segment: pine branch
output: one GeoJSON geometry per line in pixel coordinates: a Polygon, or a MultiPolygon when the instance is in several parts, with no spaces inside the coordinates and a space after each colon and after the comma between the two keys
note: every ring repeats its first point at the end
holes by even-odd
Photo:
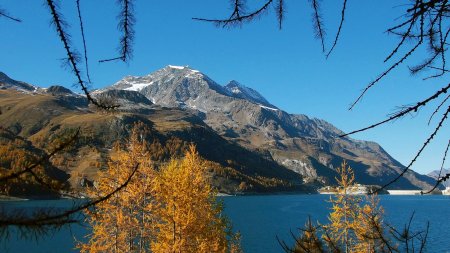
{"type": "Polygon", "coordinates": [[[239,16],[238,14],[234,12],[237,10],[234,10],[229,19],[215,19],[195,18],[191,18],[194,20],[214,23],[219,26],[223,26],[224,27],[232,25],[241,24],[244,22],[249,22],[263,14],[267,11],[271,4],[273,4],[274,0],[268,0],[268,1],[255,11],[248,14],[242,15],[239,11],[239,16]]]}
{"type": "Polygon", "coordinates": [[[323,28],[323,24],[322,17],[320,13],[320,5],[319,1],[321,0],[311,0],[312,7],[314,11],[313,15],[312,13],[312,18],[314,26],[315,34],[316,32],[316,37],[320,39],[322,47],[322,51],[325,52],[325,41],[324,43],[325,37],[325,32],[323,28]]]}
{"type": "Polygon", "coordinates": [[[107,62],[113,61],[120,60],[124,62],[128,62],[131,59],[133,50],[132,46],[134,39],[134,26],[135,22],[134,9],[134,5],[133,0],[116,0],[121,9],[119,14],[117,17],[119,21],[118,28],[122,35],[120,39],[119,56],[112,58],[98,61],[102,63],[107,62]]]}
{"type": "Polygon", "coordinates": [[[450,82],[447,86],[438,91],[434,94],[426,99],[419,102],[416,105],[408,107],[384,120],[361,129],[355,130],[351,132],[340,135],[339,137],[343,137],[351,135],[356,133],[365,131],[394,120],[402,117],[410,113],[411,112],[416,112],[422,107],[429,103],[431,101],[437,98],[441,95],[447,93],[447,92],[450,88],[450,82]]]}
{"type": "Polygon", "coordinates": [[[59,8],[57,4],[55,4],[54,0],[47,0],[47,7],[49,8],[52,19],[52,23],[55,27],[57,33],[63,45],[67,55],[67,59],[72,71],[75,75],[77,79],[78,84],[86,96],[87,99],[93,104],[102,109],[109,110],[114,109],[118,107],[118,105],[108,106],[98,103],[98,101],[93,98],[89,92],[85,83],[81,77],[81,72],[78,67],[77,62],[76,52],[71,49],[69,37],[65,30],[66,24],[58,10],[59,8]]]}

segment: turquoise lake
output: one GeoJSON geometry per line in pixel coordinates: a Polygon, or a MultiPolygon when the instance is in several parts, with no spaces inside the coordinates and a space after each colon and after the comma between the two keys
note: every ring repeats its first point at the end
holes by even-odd
{"type": "MultiPolygon", "coordinates": [[[[298,227],[302,227],[310,215],[313,221],[326,222],[329,211],[330,205],[327,201],[330,196],[324,195],[262,195],[258,196],[241,196],[221,197],[225,204],[225,212],[232,222],[234,229],[240,231],[242,236],[242,245],[245,252],[258,252],[265,253],[284,252],[277,241],[277,237],[287,242],[292,242],[290,231],[297,235],[298,227]]],[[[430,221],[430,228],[426,252],[434,253],[443,252],[450,252],[450,196],[393,196],[385,195],[380,197],[380,202],[384,207],[387,222],[399,228],[409,221],[411,214],[415,213],[412,225],[413,229],[418,230],[426,227],[426,222],[430,221]]],[[[25,252],[29,253],[74,252],[74,238],[82,240],[87,231],[85,227],[78,225],[74,225],[62,229],[54,234],[41,238],[37,241],[23,240],[12,234],[8,240],[1,239],[0,252],[25,252]]],[[[0,202],[0,207],[12,208],[17,207],[27,208],[31,210],[36,207],[55,206],[67,207],[71,204],[71,200],[54,200],[46,201],[0,202]]]]}

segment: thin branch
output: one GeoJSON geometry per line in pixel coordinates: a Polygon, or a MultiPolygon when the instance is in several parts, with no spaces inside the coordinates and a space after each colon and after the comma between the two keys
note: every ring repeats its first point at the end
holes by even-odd
{"type": "Polygon", "coordinates": [[[117,17],[119,20],[118,29],[123,33],[120,39],[119,56],[113,58],[101,60],[99,61],[100,63],[113,61],[120,60],[124,62],[128,62],[132,56],[133,49],[132,46],[134,39],[134,26],[135,22],[134,11],[134,5],[133,0],[117,0],[117,3],[121,6],[121,11],[117,17]]]}
{"type": "Polygon", "coordinates": [[[0,16],[1,16],[16,22],[22,22],[22,20],[11,16],[9,15],[8,14],[6,10],[0,8],[0,16]]]}
{"type": "Polygon", "coordinates": [[[319,1],[321,0],[311,0],[312,7],[314,11],[314,12],[312,16],[314,27],[314,29],[316,33],[316,37],[320,39],[321,40],[322,50],[324,53],[325,51],[325,41],[324,43],[325,37],[325,32],[323,28],[323,24],[322,17],[320,13],[320,5],[319,1]]]}
{"type": "Polygon", "coordinates": [[[440,109],[450,97],[450,95],[448,95],[439,105],[432,114],[429,119],[428,124],[429,126],[434,116],[440,109]]]}
{"type": "Polygon", "coordinates": [[[217,25],[221,25],[228,26],[232,24],[237,24],[242,23],[246,21],[250,21],[257,17],[265,12],[274,1],[275,0],[268,0],[264,5],[255,11],[245,15],[238,15],[240,16],[234,15],[230,16],[230,18],[226,19],[216,19],[196,18],[191,18],[194,20],[214,23],[217,25]]]}
{"type": "Polygon", "coordinates": [[[78,67],[76,54],[72,51],[69,40],[70,36],[66,33],[65,28],[65,23],[61,15],[58,10],[58,5],[52,0],[47,0],[47,5],[50,11],[52,19],[52,23],[55,27],[57,33],[63,45],[67,55],[67,59],[75,76],[76,76],[78,85],[80,86],[86,97],[90,102],[98,107],[107,110],[115,109],[119,106],[117,105],[108,106],[110,105],[104,105],[100,103],[92,97],[87,88],[87,87],[81,77],[81,73],[78,67]]]}
{"type": "Polygon", "coordinates": [[[434,191],[439,185],[441,183],[449,179],[450,175],[450,174],[445,175],[447,176],[441,177],[445,162],[450,145],[450,139],[445,150],[444,155],[443,157],[441,166],[438,177],[436,181],[436,183],[433,188],[428,191],[425,192],[421,191],[421,194],[428,194],[434,191]]]}
{"type": "Polygon", "coordinates": [[[359,96],[352,104],[348,110],[352,110],[356,104],[360,101],[367,91],[371,88],[382,79],[389,73],[399,65],[405,61],[422,43],[424,39],[420,39],[418,43],[408,52],[399,60],[395,63],[389,68],[380,75],[373,81],[363,90],[359,96]]]}
{"type": "Polygon", "coordinates": [[[279,28],[281,31],[282,27],[282,24],[284,20],[284,15],[285,11],[284,4],[285,4],[283,0],[278,0],[277,4],[275,8],[276,9],[277,19],[279,24],[279,28]]]}
{"type": "MultiPolygon", "coordinates": [[[[409,36],[415,23],[418,16],[419,15],[415,12],[412,16],[408,21],[402,24],[402,25],[405,24],[405,25],[409,23],[409,25],[406,32],[401,35],[401,37],[402,37],[400,41],[397,45],[391,52],[384,60],[384,62],[387,62],[390,58],[396,54],[398,50],[404,43],[407,38],[409,38],[409,36]]],[[[388,29],[388,32],[392,32],[396,30],[402,26],[398,27],[398,26],[395,28],[396,27],[388,29]]],[[[420,2],[416,1],[415,5],[418,5],[419,3],[420,2]]]]}
{"type": "Polygon", "coordinates": [[[23,169],[17,172],[12,173],[8,175],[4,176],[0,178],[0,182],[4,182],[12,179],[17,178],[22,175],[33,171],[33,169],[47,161],[57,153],[63,150],[70,145],[77,139],[80,132],[80,129],[78,128],[75,134],[70,138],[66,141],[60,144],[51,152],[42,156],[39,160],[23,169]]]}
{"type": "Polygon", "coordinates": [[[447,93],[447,92],[450,88],[450,82],[447,86],[438,91],[434,94],[426,99],[419,102],[414,106],[409,107],[399,112],[384,120],[361,129],[355,130],[351,132],[341,135],[338,137],[343,137],[368,130],[369,129],[373,128],[404,116],[411,112],[417,112],[420,108],[424,106],[429,102],[435,99],[441,95],[442,94],[447,93]]]}
{"type": "Polygon", "coordinates": [[[91,80],[89,72],[88,62],[87,49],[85,37],[83,22],[81,14],[80,5],[80,0],[76,0],[77,10],[79,21],[82,38],[84,51],[85,64],[86,68],[86,72],[89,83],[91,83],[91,80]]]}
{"type": "Polygon", "coordinates": [[[25,227],[32,226],[45,226],[59,224],[64,224],[78,222],[78,221],[70,218],[70,216],[84,210],[94,206],[102,202],[107,200],[112,197],[112,196],[126,187],[133,177],[138,169],[139,165],[140,164],[136,164],[133,170],[125,182],[108,194],[82,205],[64,212],[58,214],[50,215],[44,215],[41,217],[33,218],[13,219],[1,217],[0,220],[0,227],[9,226],[25,227]]]}
{"type": "Polygon", "coordinates": [[[343,6],[341,12],[341,18],[337,33],[336,34],[333,44],[331,48],[326,55],[326,58],[328,58],[334,49],[337,44],[339,38],[343,25],[345,19],[345,15],[346,9],[347,0],[343,0],[343,6]]]}
{"type": "Polygon", "coordinates": [[[400,174],[388,183],[382,186],[382,187],[378,189],[373,193],[377,193],[399,180],[411,167],[412,166],[423,151],[428,145],[435,136],[446,120],[450,111],[450,106],[449,106],[440,121],[437,126],[433,132],[427,139],[411,161],[403,170],[400,174]]]}

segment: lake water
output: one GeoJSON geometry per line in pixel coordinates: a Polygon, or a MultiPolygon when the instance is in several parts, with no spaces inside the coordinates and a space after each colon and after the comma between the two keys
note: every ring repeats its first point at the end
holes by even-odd
{"type": "MultiPolygon", "coordinates": [[[[225,205],[225,212],[231,220],[235,230],[240,230],[242,237],[242,244],[244,251],[249,253],[258,252],[264,253],[283,252],[276,239],[277,237],[288,242],[292,242],[290,231],[296,233],[298,228],[303,226],[310,215],[313,221],[325,221],[331,205],[327,202],[330,196],[322,195],[265,195],[263,196],[249,196],[223,197],[225,205]]],[[[412,213],[415,212],[413,224],[413,229],[425,228],[426,222],[430,221],[430,228],[426,252],[434,253],[443,252],[450,252],[450,196],[395,196],[383,195],[380,200],[385,210],[386,220],[393,225],[400,228],[408,221],[412,213]]],[[[84,227],[77,225],[72,225],[71,227],[65,228],[53,235],[48,236],[37,241],[21,240],[12,235],[8,241],[1,242],[0,252],[25,252],[29,253],[70,252],[76,252],[73,248],[75,238],[82,240],[86,232],[84,227]]],[[[52,201],[0,202],[0,205],[10,207],[22,207],[33,208],[51,205],[66,206],[70,203],[69,199],[52,201]]]]}

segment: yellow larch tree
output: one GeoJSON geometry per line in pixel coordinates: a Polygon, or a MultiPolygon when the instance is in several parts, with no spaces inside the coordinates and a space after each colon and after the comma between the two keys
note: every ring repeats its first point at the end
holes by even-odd
{"type": "Polygon", "coordinates": [[[174,252],[178,253],[203,252],[240,252],[240,247],[230,238],[233,237],[229,223],[222,214],[222,204],[216,201],[217,192],[211,185],[206,172],[205,162],[201,159],[193,145],[191,145],[185,155],[181,160],[172,160],[166,165],[162,167],[155,179],[154,189],[156,202],[159,206],[155,210],[155,216],[158,221],[156,225],[155,236],[155,240],[152,244],[151,248],[153,253],[159,253],[174,252]]]}
{"type": "Polygon", "coordinates": [[[330,199],[332,206],[332,211],[329,216],[329,224],[325,226],[327,233],[324,239],[330,244],[342,247],[345,252],[352,252],[352,249],[357,242],[355,231],[355,229],[358,225],[358,218],[360,210],[361,197],[356,195],[352,195],[351,192],[355,182],[355,178],[353,170],[349,167],[345,161],[344,161],[337,171],[339,175],[336,179],[339,186],[338,193],[335,198],[330,199]]]}
{"type": "Polygon", "coordinates": [[[354,253],[361,252],[369,253],[374,252],[384,252],[389,243],[384,237],[384,227],[382,223],[383,210],[376,196],[369,196],[364,199],[353,192],[357,189],[353,170],[344,160],[341,167],[337,169],[338,177],[336,178],[339,188],[338,194],[334,198],[329,201],[332,203],[332,211],[329,216],[329,224],[324,226],[325,232],[324,239],[330,248],[338,248],[345,252],[350,252],[354,253]]]}
{"type": "Polygon", "coordinates": [[[123,150],[119,144],[115,145],[114,152],[109,163],[109,168],[101,172],[96,183],[94,188],[90,189],[90,194],[92,197],[99,196],[103,196],[112,192],[126,181],[135,170],[137,170],[125,188],[115,194],[107,200],[95,206],[95,209],[87,210],[87,221],[92,228],[92,232],[87,236],[90,239],[85,243],[79,242],[77,246],[81,252],[111,252],[115,253],[124,252],[149,252],[151,238],[154,224],[152,215],[154,205],[151,192],[154,174],[155,174],[150,162],[146,143],[143,138],[144,132],[142,124],[137,124],[133,129],[129,142],[123,150]]]}
{"type": "Polygon", "coordinates": [[[324,225],[319,223],[315,227],[309,220],[298,238],[295,238],[295,245],[291,248],[281,241],[281,245],[286,252],[299,253],[320,253],[331,252],[338,253],[342,252],[351,253],[399,252],[397,242],[413,249],[423,249],[426,241],[426,236],[416,245],[403,238],[404,234],[410,233],[408,228],[407,232],[399,233],[394,227],[390,226],[388,233],[386,227],[383,221],[384,212],[377,195],[373,195],[363,198],[354,191],[360,188],[356,185],[354,173],[350,166],[344,161],[337,170],[338,174],[336,180],[338,184],[338,192],[330,200],[332,205],[331,212],[328,217],[328,223],[324,225]],[[392,236],[394,232],[396,236],[392,236]]]}
{"type": "Polygon", "coordinates": [[[379,199],[375,196],[368,196],[365,203],[360,210],[357,221],[357,226],[355,226],[355,232],[358,242],[358,243],[354,248],[354,252],[363,252],[367,253],[384,252],[391,252],[394,248],[390,248],[392,244],[388,238],[384,235],[385,233],[383,222],[384,209],[382,207],[379,203],[379,199]]]}
{"type": "Polygon", "coordinates": [[[148,146],[144,140],[145,133],[141,129],[145,129],[141,123],[134,127],[129,141],[126,147],[122,148],[117,143],[112,154],[108,169],[100,173],[98,181],[90,191],[92,197],[105,195],[113,191],[127,180],[134,171],[134,175],[125,188],[115,194],[106,201],[100,203],[93,209],[87,211],[87,221],[92,228],[92,232],[87,236],[88,242],[79,242],[77,246],[81,252],[110,252],[114,253],[125,252],[180,252],[184,253],[195,252],[223,252],[240,253],[239,235],[232,233],[230,224],[222,213],[222,204],[216,200],[217,192],[211,185],[204,161],[191,144],[183,159],[173,160],[161,166],[159,171],[153,169],[151,162],[151,156],[148,151],[148,146]]]}

